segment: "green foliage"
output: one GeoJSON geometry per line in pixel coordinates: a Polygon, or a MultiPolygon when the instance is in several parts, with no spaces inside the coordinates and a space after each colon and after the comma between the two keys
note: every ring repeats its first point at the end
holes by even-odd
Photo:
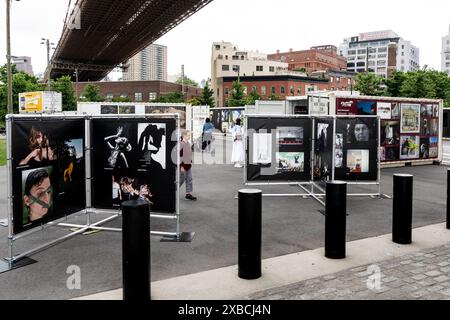
{"type": "Polygon", "coordinates": [[[208,83],[206,83],[203,89],[201,97],[198,100],[200,101],[201,105],[207,105],[213,108],[215,105],[214,99],[213,96],[214,93],[213,92],[211,88],[210,90],[208,83]]]}
{"type": "Polygon", "coordinates": [[[160,96],[152,102],[163,103],[182,103],[184,102],[184,98],[182,93],[180,92],[172,92],[168,94],[160,96]]]}
{"type": "Polygon", "coordinates": [[[51,87],[53,91],[60,92],[62,95],[62,107],[63,111],[77,111],[77,102],[72,82],[70,76],[64,76],[59,78],[55,81],[51,83],[51,87]]]}
{"type": "Polygon", "coordinates": [[[396,97],[400,97],[401,93],[401,88],[406,78],[406,74],[403,72],[394,71],[385,81],[386,87],[386,94],[389,96],[396,97]]]}
{"type": "Polygon", "coordinates": [[[433,70],[429,70],[425,69],[405,73],[401,72],[395,72],[386,79],[386,91],[388,95],[395,97],[421,98],[436,99],[444,99],[444,107],[450,107],[450,78],[446,73],[433,70]]]}
{"type": "Polygon", "coordinates": [[[86,102],[101,102],[105,101],[105,98],[104,97],[100,95],[100,90],[99,86],[91,84],[87,84],[89,85],[86,85],[85,89],[82,95],[83,95],[84,98],[82,100],[86,102]]]}
{"type": "Polygon", "coordinates": [[[276,101],[283,100],[282,98],[272,93],[272,94],[269,95],[268,100],[276,101]]]}
{"type": "Polygon", "coordinates": [[[367,73],[358,73],[356,76],[356,83],[354,89],[361,92],[362,95],[375,96],[381,96],[386,93],[383,87],[384,83],[384,79],[376,74],[365,72],[367,73]]]}
{"type": "Polygon", "coordinates": [[[246,101],[243,86],[239,81],[234,81],[232,85],[231,96],[231,97],[227,102],[227,106],[229,107],[233,107],[244,106],[246,103],[246,101]]]}
{"type": "Polygon", "coordinates": [[[193,106],[199,106],[203,105],[202,100],[201,102],[200,98],[194,97],[190,99],[187,102],[187,103],[192,105],[193,106]]]}
{"type": "Polygon", "coordinates": [[[293,71],[298,72],[306,72],[306,68],[295,68],[297,69],[293,69],[293,71]]]}
{"type": "Polygon", "coordinates": [[[247,95],[246,100],[246,105],[255,105],[256,100],[260,100],[261,99],[260,95],[256,92],[255,91],[251,91],[249,95],[247,95]]]}
{"type": "Polygon", "coordinates": [[[184,79],[184,85],[189,86],[195,87],[199,87],[199,84],[195,81],[189,78],[185,75],[184,78],[180,77],[175,83],[182,84],[182,79],[184,79]]]}
{"type": "MultiPolygon", "coordinates": [[[[15,65],[12,65],[12,74],[13,112],[18,114],[18,105],[19,107],[18,97],[19,93],[37,91],[41,91],[45,88],[40,84],[38,83],[38,79],[35,77],[27,74],[23,72],[18,72],[15,65]]],[[[7,110],[7,67],[5,63],[0,69],[0,121],[4,121],[7,110]]]]}
{"type": "Polygon", "coordinates": [[[123,97],[119,96],[117,97],[113,97],[111,101],[114,102],[131,102],[131,99],[127,97],[123,97]]]}

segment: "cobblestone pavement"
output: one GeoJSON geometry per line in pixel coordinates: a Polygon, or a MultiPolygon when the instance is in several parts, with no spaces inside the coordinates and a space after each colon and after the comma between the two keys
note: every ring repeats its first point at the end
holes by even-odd
{"type": "Polygon", "coordinates": [[[286,286],[267,290],[250,295],[245,299],[254,300],[450,300],[450,244],[444,246],[425,250],[406,255],[402,257],[383,261],[376,264],[363,266],[286,286]]]}

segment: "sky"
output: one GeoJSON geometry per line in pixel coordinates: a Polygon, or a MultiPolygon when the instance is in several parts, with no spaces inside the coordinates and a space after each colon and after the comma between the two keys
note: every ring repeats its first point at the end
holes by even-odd
{"type": "MultiPolygon", "coordinates": [[[[278,49],[282,51],[295,50],[304,50],[314,46],[331,44],[339,47],[343,39],[365,32],[391,29],[402,37],[420,48],[420,65],[439,70],[441,66],[441,38],[449,33],[450,17],[450,1],[436,0],[421,1],[415,0],[380,0],[376,1],[354,0],[335,1],[331,0],[313,1],[285,0],[215,0],[160,38],[155,43],[168,46],[168,74],[172,75],[181,73],[181,65],[185,66],[185,74],[197,82],[210,77],[211,44],[216,41],[224,41],[231,42],[242,50],[248,50],[274,54],[278,49]]],[[[12,2],[11,17],[11,36],[12,56],[31,56],[34,72],[44,72],[46,65],[46,47],[40,44],[42,38],[47,38],[56,44],[60,38],[69,0],[23,0],[12,2]]],[[[5,16],[5,1],[0,2],[0,64],[6,63],[5,16]]],[[[112,77],[116,80],[120,74],[114,73],[112,77]]]]}

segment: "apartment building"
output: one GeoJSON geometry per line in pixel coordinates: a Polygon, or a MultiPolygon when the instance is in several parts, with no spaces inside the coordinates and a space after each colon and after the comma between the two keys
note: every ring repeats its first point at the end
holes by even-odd
{"type": "Polygon", "coordinates": [[[151,44],[143,50],[134,56],[125,63],[126,70],[123,73],[123,81],[147,81],[152,80],[167,81],[167,47],[165,46],[155,44],[151,44]]]}
{"type": "Polygon", "coordinates": [[[391,30],[384,30],[372,32],[361,33],[357,36],[346,38],[339,48],[339,53],[343,55],[347,60],[347,71],[356,72],[371,72],[386,78],[394,71],[414,71],[420,68],[420,53],[419,48],[415,46],[409,41],[405,40],[391,30]]]}
{"type": "Polygon", "coordinates": [[[449,31],[448,35],[447,35],[442,38],[442,50],[441,54],[442,60],[441,70],[444,72],[448,73],[450,77],[450,25],[449,27],[449,31]]]}

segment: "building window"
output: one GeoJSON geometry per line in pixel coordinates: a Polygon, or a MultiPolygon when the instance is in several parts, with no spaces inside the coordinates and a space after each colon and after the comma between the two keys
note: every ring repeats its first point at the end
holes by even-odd
{"type": "Polygon", "coordinates": [[[261,86],[261,95],[265,96],[266,94],[266,86],[261,86]]]}
{"type": "Polygon", "coordinates": [[[122,98],[128,98],[128,94],[126,93],[121,93],[120,96],[122,98]]]}
{"type": "Polygon", "coordinates": [[[217,97],[219,97],[219,96],[220,91],[218,87],[217,89],[217,97]]]}
{"type": "Polygon", "coordinates": [[[275,71],[275,67],[274,66],[270,66],[269,69],[270,72],[274,72],[275,71]]]}
{"type": "Polygon", "coordinates": [[[280,92],[283,96],[285,93],[285,88],[286,87],[282,86],[280,88],[280,92]]]}
{"type": "Polygon", "coordinates": [[[378,66],[385,66],[386,64],[386,60],[379,60],[377,63],[378,66]]]}
{"type": "Polygon", "coordinates": [[[256,66],[256,71],[261,71],[262,73],[263,69],[263,66],[256,66]]]}
{"type": "Polygon", "coordinates": [[[381,47],[383,48],[378,48],[378,52],[380,53],[384,53],[387,52],[387,48],[385,47],[381,47]]]}
{"type": "Polygon", "coordinates": [[[215,45],[215,49],[218,50],[220,50],[220,45],[215,45]]]}
{"type": "Polygon", "coordinates": [[[252,86],[252,92],[255,94],[257,94],[257,87],[256,86],[252,86]]]}
{"type": "Polygon", "coordinates": [[[229,65],[222,65],[222,71],[229,71],[229,65]]]}
{"type": "Polygon", "coordinates": [[[247,89],[247,86],[243,86],[243,92],[246,96],[248,91],[247,89]]]}
{"type": "Polygon", "coordinates": [[[156,100],[157,96],[157,93],[155,92],[149,92],[149,101],[152,101],[156,100]]]}
{"type": "Polygon", "coordinates": [[[294,86],[291,85],[290,88],[290,94],[293,95],[294,95],[294,86]]]}
{"type": "Polygon", "coordinates": [[[360,54],[365,54],[366,53],[366,49],[359,49],[357,53],[360,54]]]}
{"type": "Polygon", "coordinates": [[[232,58],[232,60],[239,60],[239,56],[233,55],[232,58]]]}
{"type": "Polygon", "coordinates": [[[365,62],[357,62],[357,67],[360,67],[365,66],[365,62]]]}
{"type": "Polygon", "coordinates": [[[380,54],[379,53],[378,58],[386,58],[387,56],[387,54],[380,54]]]}
{"type": "MultiPolygon", "coordinates": [[[[333,82],[334,80],[334,78],[332,77],[330,77],[330,82],[333,82]]],[[[354,64],[353,65],[354,67],[354,64]]]]}
{"type": "Polygon", "coordinates": [[[349,50],[348,53],[348,55],[355,55],[356,54],[356,50],[349,50]]]}
{"type": "Polygon", "coordinates": [[[136,92],[135,95],[135,102],[142,102],[142,93],[140,92],[136,92]]]}
{"type": "Polygon", "coordinates": [[[297,94],[300,95],[301,95],[302,89],[301,91],[301,87],[298,87],[297,90],[297,94]]]}
{"type": "Polygon", "coordinates": [[[107,93],[106,96],[106,101],[112,101],[112,100],[114,96],[112,93],[107,93]]]}
{"type": "Polygon", "coordinates": [[[228,60],[228,55],[225,55],[225,60],[228,60]]]}
{"type": "Polygon", "coordinates": [[[272,86],[271,89],[271,94],[275,94],[276,92],[275,86],[272,86]]]}
{"type": "Polygon", "coordinates": [[[225,86],[224,91],[225,96],[227,96],[228,98],[229,93],[229,89],[230,88],[226,87],[225,86]]]}

